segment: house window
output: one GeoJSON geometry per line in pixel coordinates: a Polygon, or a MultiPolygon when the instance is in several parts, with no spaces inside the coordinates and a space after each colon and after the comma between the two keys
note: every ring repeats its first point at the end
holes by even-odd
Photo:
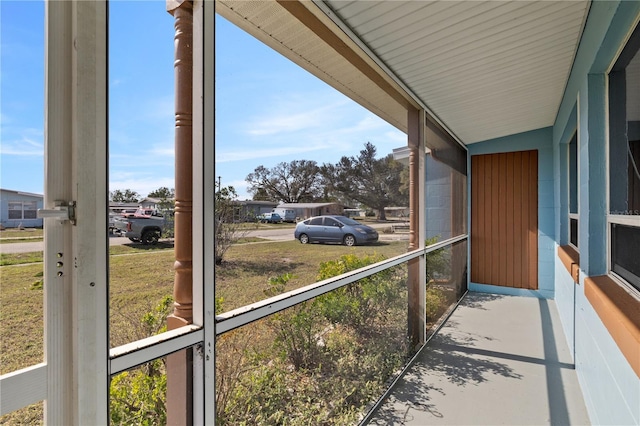
{"type": "Polygon", "coordinates": [[[37,201],[9,201],[8,204],[8,219],[12,220],[33,219],[37,218],[37,201]]]}
{"type": "Polygon", "coordinates": [[[637,254],[640,247],[640,53],[640,26],[635,30],[609,75],[609,213],[607,219],[608,223],[609,255],[609,270],[612,275],[640,291],[640,259],[637,254]]]}
{"type": "Polygon", "coordinates": [[[577,138],[577,133],[574,134],[568,146],[569,156],[569,241],[577,250],[578,246],[578,161],[577,138]]]}
{"type": "Polygon", "coordinates": [[[36,219],[37,217],[37,203],[34,201],[31,201],[27,202],[23,202],[23,218],[26,219],[36,219]]]}

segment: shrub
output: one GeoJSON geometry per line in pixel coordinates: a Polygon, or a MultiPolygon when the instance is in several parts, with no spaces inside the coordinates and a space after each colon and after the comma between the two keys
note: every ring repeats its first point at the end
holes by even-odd
{"type": "Polygon", "coordinates": [[[446,297],[443,291],[437,288],[428,285],[426,293],[426,317],[428,321],[434,321],[440,316],[443,311],[446,304],[446,297]]]}
{"type": "MultiPolygon", "coordinates": [[[[111,424],[118,425],[154,425],[166,423],[166,409],[165,405],[166,393],[166,372],[164,360],[156,359],[133,370],[121,373],[113,377],[110,384],[110,412],[111,424]]],[[[166,319],[171,310],[173,300],[170,296],[166,296],[150,311],[144,314],[140,320],[143,331],[144,337],[166,331],[166,319]]]]}
{"type": "MultiPolygon", "coordinates": [[[[317,298],[316,303],[323,314],[332,324],[340,323],[353,328],[361,334],[367,334],[376,324],[376,319],[384,315],[388,308],[399,296],[398,282],[391,277],[395,271],[388,269],[326,294],[317,298]]],[[[382,255],[367,255],[360,258],[353,254],[348,254],[335,261],[321,262],[318,279],[321,280],[340,275],[384,260],[382,255]]]]}
{"type": "MultiPolygon", "coordinates": [[[[382,395],[389,378],[398,372],[410,355],[410,345],[407,336],[406,269],[398,268],[382,272],[273,315],[264,320],[220,336],[217,341],[216,388],[216,419],[219,424],[237,424],[338,425],[358,423],[366,406],[382,395]]],[[[360,257],[350,254],[320,265],[317,280],[330,278],[383,260],[383,256],[375,255],[360,257]]],[[[292,275],[284,274],[270,279],[265,294],[273,296],[284,292],[292,275]]]]}

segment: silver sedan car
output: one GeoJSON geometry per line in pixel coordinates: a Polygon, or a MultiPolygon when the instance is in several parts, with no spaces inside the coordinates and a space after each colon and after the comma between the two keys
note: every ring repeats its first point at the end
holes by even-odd
{"type": "Polygon", "coordinates": [[[336,215],[324,215],[310,218],[298,223],[294,232],[294,237],[304,244],[315,242],[330,242],[341,243],[347,246],[352,246],[360,244],[371,243],[378,241],[378,232],[373,228],[358,222],[348,217],[336,215]]]}

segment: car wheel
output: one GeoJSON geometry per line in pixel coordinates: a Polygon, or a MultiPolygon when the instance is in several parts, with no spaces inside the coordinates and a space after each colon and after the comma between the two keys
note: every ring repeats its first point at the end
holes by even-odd
{"type": "Polygon", "coordinates": [[[349,234],[345,236],[343,240],[343,244],[347,246],[355,246],[356,242],[355,237],[352,235],[349,234]]]}
{"type": "Polygon", "coordinates": [[[130,241],[135,242],[139,242],[139,240],[135,238],[129,238],[130,241]]]}
{"type": "Polygon", "coordinates": [[[309,238],[307,234],[301,234],[299,238],[299,240],[302,244],[306,244],[310,242],[309,238]]]}
{"type": "Polygon", "coordinates": [[[153,245],[157,244],[157,243],[159,239],[159,232],[154,230],[146,230],[142,235],[142,243],[146,245],[150,244],[153,245]]]}

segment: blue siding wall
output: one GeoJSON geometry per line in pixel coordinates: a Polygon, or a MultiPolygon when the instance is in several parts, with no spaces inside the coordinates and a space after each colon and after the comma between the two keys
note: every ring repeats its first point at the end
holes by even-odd
{"type": "Polygon", "coordinates": [[[5,190],[0,190],[0,224],[6,228],[15,228],[21,225],[26,228],[41,227],[43,226],[43,219],[36,218],[34,219],[9,219],[9,202],[36,202],[36,209],[43,209],[43,197],[36,194],[23,193],[15,191],[5,190]]]}
{"type": "MultiPolygon", "coordinates": [[[[539,285],[537,291],[510,288],[472,283],[468,284],[471,291],[477,291],[548,298],[554,298],[554,260],[555,238],[554,203],[554,186],[552,128],[538,130],[468,145],[469,155],[477,155],[517,151],[538,150],[538,254],[539,264],[538,269],[539,285]]],[[[471,199],[467,207],[471,212],[471,199]]],[[[471,194],[470,185],[467,192],[471,194]]]]}
{"type": "Polygon", "coordinates": [[[555,269],[555,299],[565,336],[570,350],[574,356],[575,361],[575,341],[574,335],[575,331],[574,320],[575,315],[574,308],[574,303],[577,287],[569,273],[560,260],[556,256],[555,269]]]}
{"type": "Polygon", "coordinates": [[[592,423],[617,425],[640,424],[640,380],[623,355],[584,294],[584,276],[606,274],[606,260],[607,162],[607,77],[606,73],[640,16],[640,2],[595,1],[592,5],[568,84],[553,129],[553,141],[556,208],[555,212],[556,246],[567,243],[567,195],[566,184],[568,163],[564,151],[572,128],[578,127],[579,185],[579,203],[580,285],[575,286],[560,260],[555,255],[555,297],[570,348],[575,343],[575,356],[576,368],[592,423]]]}

